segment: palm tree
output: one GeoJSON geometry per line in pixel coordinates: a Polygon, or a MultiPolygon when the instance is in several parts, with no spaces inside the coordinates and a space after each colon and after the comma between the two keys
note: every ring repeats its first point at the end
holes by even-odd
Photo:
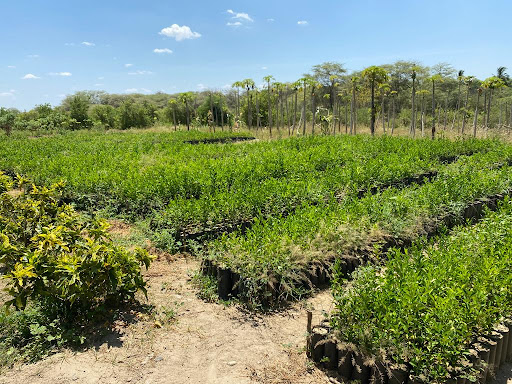
{"type": "Polygon", "coordinates": [[[351,109],[351,121],[350,134],[356,134],[357,115],[356,106],[356,92],[358,88],[359,78],[360,77],[354,76],[351,78],[352,88],[351,109]]]}
{"type": "Polygon", "coordinates": [[[186,113],[187,131],[190,131],[190,116],[189,103],[193,100],[193,96],[192,92],[184,92],[179,94],[179,100],[185,105],[186,113]]]}
{"type": "Polygon", "coordinates": [[[497,68],[497,73],[496,77],[500,78],[504,83],[506,86],[510,86],[510,82],[511,82],[510,76],[506,73],[507,68],[502,66],[501,66],[497,68]]]}
{"type": "Polygon", "coordinates": [[[268,113],[268,121],[270,137],[272,137],[272,113],[271,98],[271,81],[275,80],[273,76],[269,75],[263,78],[264,81],[267,82],[267,93],[268,113]]]}
{"type": "Polygon", "coordinates": [[[485,128],[487,129],[489,126],[491,107],[493,90],[495,90],[501,88],[505,86],[505,84],[504,80],[496,76],[493,76],[488,78],[482,83],[482,87],[488,90],[487,110],[485,122],[485,128]]]}
{"type": "Polygon", "coordinates": [[[394,90],[390,92],[390,94],[392,102],[392,110],[391,114],[392,116],[392,120],[391,135],[393,135],[395,127],[395,100],[398,94],[398,92],[394,90]]]}
{"type": "Polygon", "coordinates": [[[240,117],[240,88],[243,88],[244,86],[243,82],[241,81],[237,81],[232,84],[232,88],[236,88],[237,92],[236,97],[236,105],[235,112],[236,116],[235,120],[238,121],[240,117]]]}
{"type": "Polygon", "coordinates": [[[380,67],[376,66],[372,66],[365,69],[362,73],[362,77],[366,79],[370,83],[371,95],[371,114],[370,129],[372,136],[375,134],[376,106],[375,105],[375,87],[385,82],[388,76],[386,70],[380,67]]]}
{"type": "Polygon", "coordinates": [[[292,86],[294,91],[294,107],[293,120],[292,122],[293,126],[293,130],[297,130],[298,132],[298,127],[296,127],[296,120],[298,104],[298,91],[300,87],[300,83],[301,82],[297,81],[293,83],[292,82],[292,86]]]}
{"type": "Polygon", "coordinates": [[[473,136],[476,137],[477,127],[478,119],[479,107],[479,103],[480,97],[482,93],[483,90],[480,86],[477,91],[477,97],[475,109],[475,113],[473,123],[473,136]]]}
{"type": "Polygon", "coordinates": [[[439,74],[435,74],[429,78],[432,84],[432,125],[431,136],[432,140],[435,138],[436,124],[435,110],[436,106],[435,97],[435,88],[436,82],[442,82],[443,80],[442,76],[439,74]]]}
{"type": "Polygon", "coordinates": [[[415,106],[416,84],[417,72],[417,68],[416,66],[411,69],[412,88],[411,101],[411,122],[410,133],[412,137],[415,137],[415,130],[416,120],[415,116],[416,110],[415,106]]]}
{"type": "Polygon", "coordinates": [[[312,109],[312,134],[314,135],[315,128],[316,110],[316,95],[315,91],[316,87],[320,84],[315,80],[313,79],[309,79],[309,84],[311,89],[312,109]]]}
{"type": "Polygon", "coordinates": [[[466,96],[464,104],[463,118],[462,125],[461,134],[464,135],[465,128],[468,111],[467,109],[469,100],[470,90],[471,85],[475,78],[474,76],[465,76],[463,81],[467,88],[466,91],[466,96]]]}
{"type": "Polygon", "coordinates": [[[303,137],[306,133],[306,89],[309,78],[308,77],[304,77],[298,80],[298,82],[300,82],[302,86],[303,90],[303,112],[302,110],[303,118],[303,133],[302,131],[303,137]]]}
{"type": "MultiPolygon", "coordinates": [[[[383,131],[384,133],[386,132],[385,123],[385,102],[386,98],[389,94],[390,90],[390,88],[389,84],[385,83],[379,85],[379,88],[381,96],[381,114],[383,131]]],[[[389,107],[388,109],[388,122],[389,120],[389,107]]]]}
{"type": "Polygon", "coordinates": [[[177,102],[176,99],[170,99],[168,103],[172,110],[173,116],[173,120],[174,128],[175,132],[177,130],[176,113],[177,102]]]}
{"type": "Polygon", "coordinates": [[[421,113],[421,131],[422,137],[424,136],[425,126],[425,96],[429,93],[428,91],[423,89],[424,90],[421,90],[417,91],[417,94],[421,96],[421,107],[420,105],[421,113]]]}
{"type": "Polygon", "coordinates": [[[455,126],[455,124],[460,108],[461,87],[462,84],[464,79],[464,70],[459,70],[457,79],[458,81],[458,91],[456,109],[454,113],[454,115],[451,128],[453,130],[455,126]]]}
{"type": "Polygon", "coordinates": [[[248,116],[248,128],[251,129],[252,125],[252,110],[251,95],[250,93],[251,89],[254,89],[255,84],[253,80],[249,78],[248,79],[244,79],[242,82],[243,87],[245,88],[247,93],[246,94],[248,106],[248,112],[247,110],[248,116]]]}

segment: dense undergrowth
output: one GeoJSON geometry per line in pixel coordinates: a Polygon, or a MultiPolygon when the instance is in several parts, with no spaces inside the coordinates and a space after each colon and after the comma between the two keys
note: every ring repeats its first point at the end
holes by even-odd
{"type": "Polygon", "coordinates": [[[360,268],[353,276],[353,280],[347,285],[343,276],[338,275],[333,284],[335,307],[331,320],[339,338],[356,344],[363,353],[380,361],[407,364],[415,376],[419,376],[424,382],[444,383],[455,372],[470,377],[475,377],[474,367],[464,362],[468,359],[469,345],[477,336],[489,334],[494,327],[512,312],[512,200],[506,198],[498,212],[488,212],[486,218],[474,226],[457,228],[449,234],[427,241],[423,240],[405,252],[397,250],[389,253],[385,267],[371,266],[360,268]]]}

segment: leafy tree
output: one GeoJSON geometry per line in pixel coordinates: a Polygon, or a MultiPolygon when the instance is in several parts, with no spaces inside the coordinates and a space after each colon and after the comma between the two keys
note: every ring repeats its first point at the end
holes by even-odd
{"type": "Polygon", "coordinates": [[[97,105],[92,108],[91,113],[92,118],[106,128],[110,129],[114,129],[117,124],[117,113],[115,108],[109,105],[97,105]]]}
{"type": "Polygon", "coordinates": [[[72,98],[70,102],[70,115],[72,122],[71,129],[87,129],[92,126],[92,122],[89,118],[88,113],[89,105],[89,101],[85,97],[77,95],[72,98]]]}
{"type": "Polygon", "coordinates": [[[16,117],[17,115],[15,111],[8,109],[4,108],[0,108],[0,129],[4,130],[7,136],[9,136],[10,135],[15,123],[16,117]]]}

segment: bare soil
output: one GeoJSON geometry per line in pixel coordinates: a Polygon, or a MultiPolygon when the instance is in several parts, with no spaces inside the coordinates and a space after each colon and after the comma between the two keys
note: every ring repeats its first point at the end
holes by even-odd
{"type": "Polygon", "coordinates": [[[329,383],[327,376],[308,362],[304,352],[307,317],[307,308],[313,309],[313,323],[318,323],[322,318],[322,311],[329,312],[333,300],[328,292],[320,292],[313,298],[276,313],[255,315],[235,305],[227,306],[216,303],[206,303],[197,297],[197,290],[190,280],[191,272],[198,269],[198,262],[191,257],[165,255],[160,254],[146,274],[149,282],[149,303],[155,305],[160,315],[156,316],[139,313],[136,321],[130,324],[119,321],[112,332],[94,346],[79,352],[66,350],[37,363],[17,366],[5,372],[0,379],[0,383],[205,383],[329,383]],[[170,310],[176,312],[176,317],[163,315],[170,310]]]}

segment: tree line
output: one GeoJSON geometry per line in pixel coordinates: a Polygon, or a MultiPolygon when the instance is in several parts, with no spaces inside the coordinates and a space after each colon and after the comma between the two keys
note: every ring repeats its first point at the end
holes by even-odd
{"type": "Polygon", "coordinates": [[[37,130],[42,129],[82,129],[97,126],[110,129],[144,128],[158,123],[172,125],[175,129],[208,126],[211,130],[241,128],[268,131],[269,135],[288,135],[356,133],[363,127],[369,128],[372,135],[378,130],[392,134],[399,127],[407,127],[410,135],[429,135],[434,138],[438,129],[476,136],[477,129],[512,129],[512,100],[511,81],[505,67],[499,67],[494,75],[482,80],[444,63],[428,67],[412,61],[398,61],[392,64],[371,67],[349,73],[342,63],[328,62],[313,66],[310,72],[293,82],[279,82],[272,76],[265,76],[258,84],[250,78],[234,82],[230,89],[219,91],[184,92],[172,95],[161,93],[150,95],[118,95],[95,91],[83,91],[66,97],[60,106],[53,108],[47,104],[38,106],[27,112],[0,108],[0,127],[8,133],[13,129],[37,130]]]}

